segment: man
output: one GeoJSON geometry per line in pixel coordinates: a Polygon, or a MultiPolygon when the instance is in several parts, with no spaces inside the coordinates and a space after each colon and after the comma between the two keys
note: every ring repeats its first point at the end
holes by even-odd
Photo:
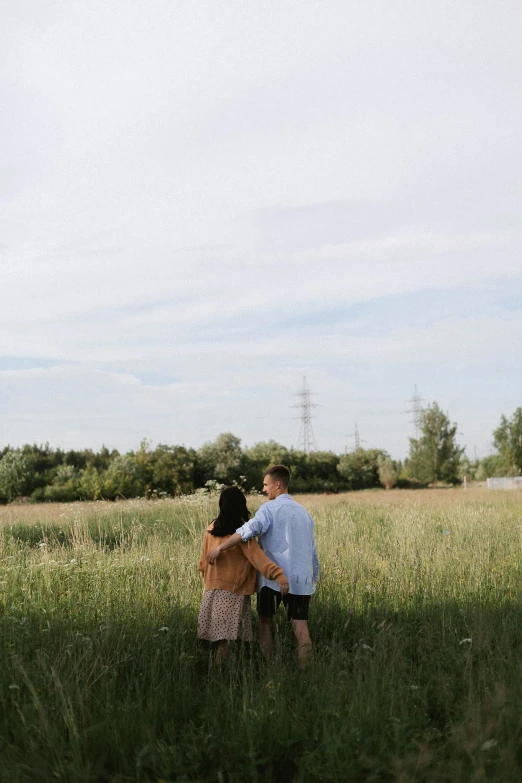
{"type": "Polygon", "coordinates": [[[267,557],[282,568],[289,581],[290,588],[288,595],[282,595],[277,582],[266,578],[258,573],[257,580],[257,607],[260,623],[260,642],[266,659],[271,657],[274,647],[272,631],[272,619],[282,600],[297,641],[297,652],[299,664],[304,666],[311,654],[311,641],[308,628],[308,613],[311,596],[315,591],[319,575],[319,566],[314,535],[314,523],[310,514],[288,494],[290,475],[288,468],[282,465],[276,465],[268,470],[264,476],[263,490],[269,501],[262,505],[252,519],[244,524],[225,541],[208,553],[207,560],[211,564],[227,549],[256,536],[267,557]]]}

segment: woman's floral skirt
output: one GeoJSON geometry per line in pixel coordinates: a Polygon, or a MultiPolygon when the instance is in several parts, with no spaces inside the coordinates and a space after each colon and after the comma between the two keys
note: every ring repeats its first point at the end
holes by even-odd
{"type": "Polygon", "coordinates": [[[198,618],[198,629],[197,634],[199,638],[212,642],[223,640],[235,640],[240,639],[248,642],[252,641],[252,621],[250,596],[239,595],[223,590],[218,589],[203,592],[203,599],[198,618]]]}

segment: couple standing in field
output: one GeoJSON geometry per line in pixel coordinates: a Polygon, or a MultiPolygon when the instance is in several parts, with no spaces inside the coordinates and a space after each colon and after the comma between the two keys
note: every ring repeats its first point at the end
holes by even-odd
{"type": "Polygon", "coordinates": [[[221,662],[226,656],[228,640],[252,641],[250,597],[255,591],[257,574],[257,608],[260,624],[260,642],[265,659],[269,659],[273,652],[272,619],[282,601],[296,638],[299,665],[304,665],[311,655],[311,642],[308,626],[309,603],[319,577],[319,564],[316,550],[313,519],[303,506],[292,499],[288,492],[290,473],[287,467],[277,464],[264,474],[263,490],[268,499],[251,519],[243,492],[237,486],[223,489],[219,501],[219,513],[205,533],[199,568],[204,584],[204,593],[198,619],[198,637],[217,644],[216,661],[221,662]]]}

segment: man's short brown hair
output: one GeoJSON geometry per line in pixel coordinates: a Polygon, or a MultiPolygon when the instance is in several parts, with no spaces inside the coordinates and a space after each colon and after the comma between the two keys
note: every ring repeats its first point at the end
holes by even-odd
{"type": "Polygon", "coordinates": [[[287,488],[289,486],[290,478],[290,470],[286,466],[282,465],[276,465],[271,467],[265,471],[264,476],[270,475],[274,481],[279,481],[283,487],[287,488]]]}

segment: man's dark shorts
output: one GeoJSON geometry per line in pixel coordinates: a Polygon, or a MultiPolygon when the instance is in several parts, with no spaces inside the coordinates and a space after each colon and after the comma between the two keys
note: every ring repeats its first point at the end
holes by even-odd
{"type": "Polygon", "coordinates": [[[301,595],[289,594],[283,595],[278,591],[274,590],[268,586],[264,586],[257,594],[257,612],[259,616],[270,618],[274,616],[282,600],[285,608],[288,620],[307,620],[309,611],[310,595],[301,595]]]}

